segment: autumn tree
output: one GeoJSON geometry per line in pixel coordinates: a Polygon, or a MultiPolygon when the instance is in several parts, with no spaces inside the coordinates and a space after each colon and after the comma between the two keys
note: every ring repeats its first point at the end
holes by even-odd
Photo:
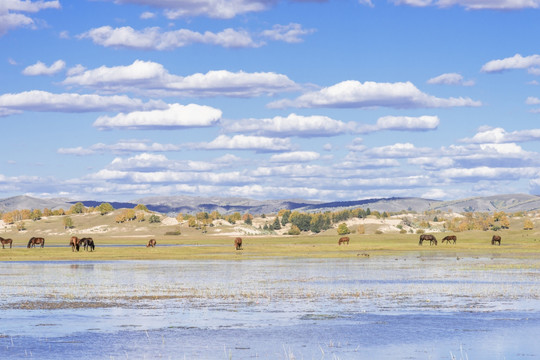
{"type": "Polygon", "coordinates": [[[30,217],[33,221],[41,220],[42,214],[41,210],[37,209],[34,209],[31,214],[30,217]]]}
{"type": "Polygon", "coordinates": [[[68,216],[67,216],[63,218],[63,222],[64,226],[65,229],[72,228],[74,227],[73,220],[68,216]]]}
{"type": "Polygon", "coordinates": [[[76,204],[72,205],[70,209],[71,213],[76,214],[81,214],[85,212],[85,207],[83,203],[81,202],[77,202],[76,204]]]}
{"type": "Polygon", "coordinates": [[[106,215],[106,214],[111,212],[114,211],[114,207],[109,203],[101,203],[97,208],[101,215],[106,215]]]}
{"type": "Polygon", "coordinates": [[[341,223],[338,227],[337,231],[339,235],[343,235],[350,234],[350,230],[346,224],[347,223],[341,223]]]}
{"type": "Polygon", "coordinates": [[[524,223],[524,230],[533,230],[533,223],[530,219],[526,219],[524,223]]]}

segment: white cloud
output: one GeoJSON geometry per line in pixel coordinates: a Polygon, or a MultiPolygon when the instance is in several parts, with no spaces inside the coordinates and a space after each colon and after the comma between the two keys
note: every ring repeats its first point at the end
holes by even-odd
{"type": "Polygon", "coordinates": [[[137,49],[169,50],[190,45],[199,43],[204,44],[216,45],[228,48],[236,48],[257,47],[262,44],[255,43],[250,34],[243,30],[226,29],[217,33],[207,31],[203,33],[196,32],[191,30],[185,29],[163,32],[158,27],[146,28],[140,31],[134,29],[128,26],[119,28],[113,28],[110,26],[105,26],[92,29],[80,35],[79,38],[89,38],[95,43],[107,47],[121,47],[137,49]]]}
{"type": "Polygon", "coordinates": [[[427,81],[428,84],[436,84],[453,85],[470,86],[474,85],[474,81],[470,80],[465,81],[462,75],[457,73],[446,73],[433,78],[432,78],[427,81]]]}
{"type": "Polygon", "coordinates": [[[394,3],[398,5],[406,5],[418,7],[435,6],[441,8],[445,8],[455,6],[461,6],[468,10],[482,10],[486,9],[505,10],[514,10],[530,8],[537,9],[540,5],[540,0],[437,0],[394,0],[394,3]]]}
{"type": "Polygon", "coordinates": [[[249,97],[263,95],[271,95],[279,92],[296,90],[300,87],[285,75],[268,72],[247,73],[242,71],[232,72],[224,70],[210,71],[204,74],[198,73],[183,77],[170,74],[161,64],[149,61],[136,60],[131,65],[110,67],[102,66],[95,69],[74,72],[63,81],[63,85],[77,85],[96,89],[106,92],[133,91],[150,94],[159,94],[187,96],[216,96],[220,95],[242,97],[249,97]]]}
{"type": "Polygon", "coordinates": [[[359,128],[359,132],[370,132],[386,130],[401,131],[425,131],[438,129],[437,128],[440,122],[438,116],[422,116],[418,117],[398,116],[386,116],[378,119],[376,125],[369,125],[359,128]]]}
{"type": "Polygon", "coordinates": [[[320,158],[320,154],[316,152],[310,151],[295,151],[293,152],[289,152],[278,154],[272,155],[270,159],[271,162],[296,162],[294,163],[303,162],[308,162],[316,160],[320,158]]]}
{"type": "Polygon", "coordinates": [[[10,30],[15,28],[27,26],[34,27],[35,21],[31,17],[21,14],[21,12],[26,12],[35,13],[45,9],[60,9],[61,7],[59,0],[49,1],[34,1],[28,0],[24,1],[20,0],[4,0],[0,2],[0,37],[10,30]]]}
{"type": "Polygon", "coordinates": [[[540,55],[533,55],[524,57],[519,54],[517,54],[512,57],[504,58],[505,59],[492,60],[488,62],[482,66],[481,71],[486,73],[501,72],[506,70],[517,69],[524,69],[531,68],[535,66],[540,66],[540,55]]]}
{"type": "Polygon", "coordinates": [[[275,24],[271,30],[266,30],[261,33],[262,36],[270,39],[276,41],[283,41],[289,43],[298,43],[303,41],[302,36],[304,36],[312,33],[316,30],[312,29],[303,29],[301,25],[296,23],[291,23],[287,25],[281,25],[275,24]]]}
{"type": "Polygon", "coordinates": [[[499,127],[497,128],[483,128],[476,134],[471,138],[466,138],[461,140],[462,142],[467,143],[479,144],[488,143],[502,143],[517,142],[536,141],[540,140],[540,129],[530,129],[518,131],[508,132],[504,129],[499,127]]]}
{"type": "Polygon", "coordinates": [[[141,19],[151,19],[156,17],[156,14],[152,12],[146,11],[147,12],[143,12],[140,16],[141,19]]]}
{"type": "Polygon", "coordinates": [[[228,1],[218,0],[177,0],[173,1],[169,0],[108,0],[119,4],[130,3],[164,9],[165,15],[170,19],[175,19],[183,17],[205,16],[210,18],[229,19],[241,14],[252,12],[258,12],[266,10],[270,6],[277,2],[277,0],[232,0],[228,1]]]}
{"type": "Polygon", "coordinates": [[[254,136],[236,135],[232,137],[221,135],[209,143],[194,144],[194,148],[199,148],[213,150],[220,150],[224,149],[231,150],[252,150],[264,152],[269,151],[289,151],[293,149],[289,139],[285,138],[274,138],[258,136],[254,136]]]}
{"type": "Polygon", "coordinates": [[[352,108],[390,107],[395,108],[431,108],[446,107],[469,106],[479,106],[482,104],[478,101],[474,101],[469,98],[452,98],[444,99],[423,93],[410,82],[387,83],[367,82],[362,83],[354,80],[348,80],[320,90],[304,94],[294,100],[279,100],[268,105],[273,108],[292,107],[310,108],[319,107],[352,108]]]}
{"type": "Polygon", "coordinates": [[[25,68],[22,73],[25,75],[33,76],[40,75],[53,75],[63,70],[66,64],[63,60],[57,60],[50,66],[46,66],[43,62],[39,61],[35,64],[25,68]]]}
{"type": "Polygon", "coordinates": [[[371,156],[383,158],[405,158],[416,157],[421,156],[427,154],[432,154],[433,150],[429,148],[418,148],[414,145],[410,143],[396,143],[396,144],[385,146],[379,147],[375,147],[364,151],[364,154],[367,154],[371,156]]]}
{"type": "Polygon", "coordinates": [[[181,145],[169,144],[151,143],[146,140],[122,140],[114,144],[108,144],[98,143],[86,148],[81,147],[69,148],[61,148],[56,151],[60,154],[77,155],[81,156],[86,155],[90,155],[98,153],[106,153],[110,152],[115,153],[138,152],[158,152],[179,151],[183,148],[181,145]]]}
{"type": "Polygon", "coordinates": [[[257,119],[247,119],[239,121],[229,122],[224,123],[224,130],[228,132],[253,133],[260,135],[281,136],[296,136],[301,137],[332,136],[351,132],[355,132],[356,124],[352,122],[346,123],[324,116],[303,116],[292,113],[286,117],[277,116],[273,118],[257,119]]]}
{"type": "Polygon", "coordinates": [[[528,97],[526,100],[526,104],[529,105],[536,105],[540,104],[540,99],[536,97],[528,97]]]}
{"type": "Polygon", "coordinates": [[[107,111],[130,111],[140,109],[151,109],[162,108],[166,105],[160,101],[153,101],[144,103],[139,99],[134,99],[124,95],[104,96],[89,94],[85,94],[67,93],[57,94],[36,90],[13,94],[4,94],[0,95],[0,114],[4,111],[33,111],[56,112],[84,112],[107,111]]]}
{"type": "Polygon", "coordinates": [[[101,116],[94,122],[93,126],[102,129],[108,129],[112,128],[123,129],[154,129],[173,128],[196,127],[206,127],[215,125],[220,119],[222,114],[221,110],[210,107],[193,104],[186,105],[172,104],[167,109],[163,109],[146,111],[135,111],[127,114],[121,113],[113,117],[105,116],[101,116]]]}

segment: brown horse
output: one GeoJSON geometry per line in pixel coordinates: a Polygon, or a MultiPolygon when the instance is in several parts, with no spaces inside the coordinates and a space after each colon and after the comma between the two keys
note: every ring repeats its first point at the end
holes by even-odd
{"type": "Polygon", "coordinates": [[[493,244],[494,246],[497,241],[499,246],[501,245],[501,236],[495,235],[493,235],[491,242],[492,246],[493,244]]]}
{"type": "Polygon", "coordinates": [[[94,242],[92,238],[83,238],[80,240],[80,244],[82,244],[85,251],[91,251],[95,250],[95,246],[94,242]]]}
{"type": "Polygon", "coordinates": [[[9,247],[12,248],[12,246],[13,240],[11,238],[5,239],[1,237],[0,238],[0,243],[2,243],[2,248],[5,248],[5,245],[9,244],[9,247]]]}
{"type": "Polygon", "coordinates": [[[422,234],[420,237],[419,241],[419,245],[422,245],[423,243],[423,241],[430,241],[430,246],[434,244],[435,245],[437,245],[437,241],[434,235],[428,234],[422,234]]]}
{"type": "Polygon", "coordinates": [[[45,243],[45,239],[41,237],[31,237],[29,241],[27,247],[28,248],[39,246],[40,246],[43,248],[45,243]]]}
{"type": "Polygon", "coordinates": [[[157,243],[155,239],[151,239],[147,242],[149,243],[145,246],[148,247],[155,247],[157,243]]]}
{"type": "Polygon", "coordinates": [[[350,239],[349,237],[341,237],[338,241],[338,245],[341,245],[343,243],[347,243],[348,246],[350,239]]]}
{"type": "Polygon", "coordinates": [[[242,238],[238,237],[236,239],[235,237],[234,243],[236,250],[242,250],[242,238]]]}
{"type": "Polygon", "coordinates": [[[451,235],[444,237],[441,242],[444,243],[446,240],[447,242],[448,245],[450,242],[454,242],[452,243],[456,244],[457,238],[455,235],[451,235]]]}
{"type": "Polygon", "coordinates": [[[72,248],[72,252],[76,250],[79,251],[80,247],[80,241],[81,241],[78,237],[74,236],[72,236],[70,240],[70,244],[69,244],[72,248]]]}

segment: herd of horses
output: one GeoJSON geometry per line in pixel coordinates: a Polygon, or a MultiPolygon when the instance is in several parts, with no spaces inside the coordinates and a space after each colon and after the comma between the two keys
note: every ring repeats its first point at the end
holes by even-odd
{"type": "MultiPolygon", "coordinates": [[[[431,246],[432,245],[437,245],[437,240],[434,235],[430,234],[422,234],[420,237],[419,241],[419,245],[423,245],[424,240],[425,241],[429,241],[431,246]]],[[[454,235],[448,235],[450,236],[446,236],[442,239],[441,243],[447,242],[447,245],[451,243],[456,244],[458,238],[454,235]]],[[[493,235],[491,242],[491,245],[495,245],[496,242],[500,247],[501,241],[501,236],[497,235],[493,235]]]]}
{"type": "MultiPolygon", "coordinates": [[[[95,251],[95,244],[93,239],[88,237],[86,238],[79,238],[75,236],[72,236],[69,244],[72,248],[72,251],[79,251],[81,246],[86,251],[95,251]]],[[[45,239],[41,237],[31,237],[26,248],[40,247],[44,247],[45,243],[45,239]]],[[[423,245],[423,241],[429,241],[431,245],[437,245],[437,240],[435,236],[431,234],[421,234],[419,240],[419,245],[423,245]]],[[[443,243],[446,241],[448,245],[451,243],[456,244],[458,238],[454,235],[448,235],[443,238],[441,242],[443,243]]],[[[0,242],[4,250],[7,244],[11,249],[14,241],[10,238],[6,239],[0,237],[0,242]]],[[[234,241],[235,250],[243,250],[242,245],[242,238],[236,237],[234,241]]],[[[493,235],[491,242],[492,246],[496,244],[501,245],[501,236],[497,235],[493,235]]],[[[338,241],[338,245],[345,244],[349,245],[350,237],[340,237],[338,241]]],[[[157,243],[155,239],[150,239],[145,247],[155,247],[157,243]]]]}

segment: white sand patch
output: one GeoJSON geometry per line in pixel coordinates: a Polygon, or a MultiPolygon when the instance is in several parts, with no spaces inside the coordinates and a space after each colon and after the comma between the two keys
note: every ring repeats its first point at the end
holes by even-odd
{"type": "Polygon", "coordinates": [[[108,225],[100,225],[92,228],[84,229],[73,229],[68,232],[71,234],[89,234],[104,233],[108,231],[109,231],[109,229],[108,225]]]}
{"type": "Polygon", "coordinates": [[[164,225],[177,225],[180,223],[174,218],[170,217],[166,217],[160,222],[164,225]]]}

